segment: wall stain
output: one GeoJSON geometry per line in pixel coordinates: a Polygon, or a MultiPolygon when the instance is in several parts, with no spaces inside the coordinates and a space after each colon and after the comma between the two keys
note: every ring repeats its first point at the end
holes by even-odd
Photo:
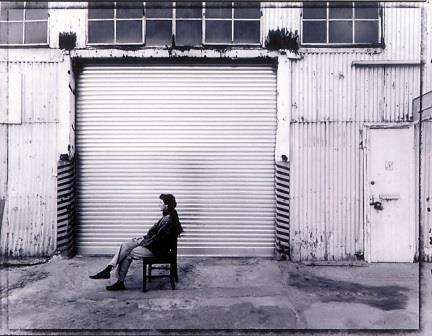
{"type": "Polygon", "coordinates": [[[336,280],[318,276],[310,275],[302,275],[290,273],[288,284],[302,290],[318,295],[321,301],[325,303],[330,302],[341,302],[365,304],[385,311],[405,309],[408,301],[408,296],[403,293],[409,291],[409,288],[398,286],[368,286],[352,282],[336,280]]]}

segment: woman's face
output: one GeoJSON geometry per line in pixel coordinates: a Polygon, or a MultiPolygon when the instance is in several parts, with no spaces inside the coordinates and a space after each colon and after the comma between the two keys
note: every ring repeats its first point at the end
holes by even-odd
{"type": "Polygon", "coordinates": [[[159,206],[161,211],[162,211],[166,210],[168,206],[160,199],[160,201],[159,206]]]}

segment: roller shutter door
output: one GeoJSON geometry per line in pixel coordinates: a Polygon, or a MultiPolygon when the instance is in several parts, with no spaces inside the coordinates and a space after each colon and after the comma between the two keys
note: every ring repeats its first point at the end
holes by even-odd
{"type": "Polygon", "coordinates": [[[111,254],[119,243],[131,237],[143,234],[160,216],[158,197],[160,193],[172,193],[177,197],[179,215],[185,229],[180,245],[180,255],[229,256],[272,256],[274,247],[274,157],[276,118],[276,74],[271,66],[185,65],[142,66],[134,65],[89,65],[84,67],[79,76],[76,115],[78,166],[78,202],[77,207],[78,223],[77,242],[79,254],[111,254]]]}

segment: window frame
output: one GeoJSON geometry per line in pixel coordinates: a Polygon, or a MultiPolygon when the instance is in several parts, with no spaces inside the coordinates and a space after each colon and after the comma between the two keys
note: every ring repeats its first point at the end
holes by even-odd
{"type": "Polygon", "coordinates": [[[227,46],[262,46],[262,34],[263,25],[262,18],[262,9],[261,2],[257,1],[260,6],[260,15],[258,19],[241,18],[234,18],[234,1],[231,2],[231,18],[227,19],[216,18],[212,20],[227,20],[231,21],[231,43],[224,42],[218,43],[206,42],[205,28],[206,28],[206,1],[195,2],[191,1],[192,3],[201,4],[201,14],[199,18],[177,18],[177,3],[186,2],[189,1],[175,1],[171,2],[172,6],[172,14],[171,18],[147,18],[147,3],[151,1],[136,2],[143,5],[144,13],[140,19],[125,19],[123,18],[119,19],[116,17],[117,3],[120,1],[106,1],[114,3],[114,13],[113,18],[105,19],[89,19],[89,7],[87,7],[86,18],[86,45],[91,46],[134,46],[157,47],[170,46],[172,41],[167,45],[147,45],[147,20],[152,21],[162,20],[167,21],[171,21],[171,35],[173,35],[176,41],[177,34],[176,36],[177,21],[201,21],[201,35],[200,44],[188,45],[178,45],[184,47],[227,46]],[[120,43],[116,42],[116,21],[136,21],[141,19],[142,23],[142,41],[138,42],[134,42],[120,43]],[[259,41],[254,43],[248,42],[234,42],[234,24],[238,21],[259,21],[259,41]],[[112,21],[114,24],[114,37],[113,42],[89,42],[89,21],[112,21]]]}
{"type": "MultiPolygon", "coordinates": [[[[50,15],[49,10],[50,6],[48,1],[46,1],[47,6],[46,8],[47,12],[47,16],[46,20],[39,19],[35,20],[30,20],[26,19],[26,11],[28,2],[37,2],[35,1],[23,1],[23,20],[1,20],[0,18],[0,23],[6,23],[4,24],[13,23],[22,23],[22,36],[21,43],[0,43],[0,47],[38,47],[42,46],[44,47],[49,46],[50,29],[49,20],[50,15]],[[46,22],[47,31],[46,34],[46,42],[36,43],[25,43],[25,39],[26,25],[28,23],[34,23],[37,22],[46,22]]],[[[0,13],[1,11],[1,4],[0,2],[0,13]]]]}
{"type": "Polygon", "coordinates": [[[262,19],[262,10],[261,1],[255,1],[259,3],[259,7],[260,15],[258,19],[242,18],[235,18],[235,7],[234,3],[243,1],[231,1],[231,18],[207,18],[206,11],[206,6],[207,2],[203,2],[203,19],[202,17],[203,25],[202,37],[203,41],[203,46],[207,45],[210,46],[237,46],[235,45],[244,46],[258,46],[262,45],[263,40],[262,35],[263,24],[262,19]],[[231,21],[231,43],[221,42],[208,42],[204,39],[206,39],[206,34],[205,29],[207,20],[210,21],[231,21]],[[243,21],[259,21],[259,42],[234,42],[235,31],[234,30],[235,22],[240,22],[243,21]]]}
{"type": "MultiPolygon", "coordinates": [[[[87,6],[86,17],[86,45],[93,46],[114,46],[112,45],[128,46],[145,45],[145,37],[146,29],[145,25],[146,19],[146,14],[142,15],[141,18],[117,18],[116,13],[117,15],[117,4],[118,2],[122,3],[122,1],[106,1],[114,3],[113,13],[113,17],[105,19],[89,19],[89,6],[87,6]],[[141,42],[116,42],[117,38],[117,21],[141,21],[142,26],[141,27],[141,31],[142,35],[141,42]],[[113,43],[105,42],[89,42],[89,22],[107,22],[113,21],[113,43]]],[[[135,2],[143,4],[143,9],[146,10],[144,2],[135,2]]]]}
{"type": "Polygon", "coordinates": [[[331,7],[329,3],[339,3],[336,1],[322,1],[326,3],[326,19],[304,19],[304,14],[303,14],[305,6],[302,6],[301,15],[301,25],[300,29],[301,33],[301,47],[308,48],[366,48],[383,47],[384,43],[384,28],[383,30],[384,14],[383,7],[379,1],[369,1],[378,3],[377,11],[378,10],[378,19],[355,19],[355,4],[357,3],[361,4],[361,1],[349,1],[352,5],[352,19],[340,19],[330,18],[329,11],[331,7]],[[355,22],[367,22],[378,22],[378,41],[374,43],[369,42],[365,43],[361,43],[355,42],[355,22]],[[336,22],[338,21],[348,21],[352,22],[352,42],[329,42],[329,30],[330,22],[336,22]],[[315,43],[313,42],[303,42],[304,34],[304,21],[313,22],[326,22],[326,43],[320,42],[315,43]]]}

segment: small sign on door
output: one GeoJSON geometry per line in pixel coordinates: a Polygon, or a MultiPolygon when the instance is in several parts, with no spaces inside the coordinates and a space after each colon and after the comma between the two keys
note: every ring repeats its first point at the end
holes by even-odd
{"type": "Polygon", "coordinates": [[[392,161],[385,161],[385,170],[388,171],[392,171],[394,166],[394,162],[392,161]]]}

